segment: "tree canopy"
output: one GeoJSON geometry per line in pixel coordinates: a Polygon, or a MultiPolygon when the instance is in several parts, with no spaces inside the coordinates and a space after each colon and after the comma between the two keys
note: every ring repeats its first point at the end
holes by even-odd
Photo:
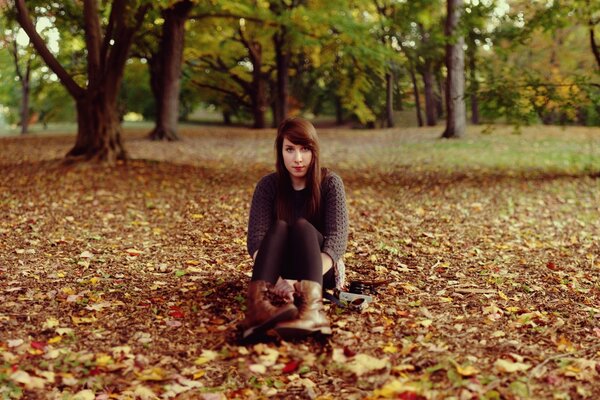
{"type": "MultiPolygon", "coordinates": [[[[94,35],[86,24],[85,4],[94,5],[96,1],[61,3],[35,0],[26,3],[31,18],[44,20],[48,29],[58,31],[59,39],[53,43],[57,52],[40,52],[40,43],[50,46],[50,38],[41,36],[37,44],[19,47],[18,53],[33,60],[28,109],[42,121],[73,118],[75,102],[70,113],[65,111],[64,90],[77,98],[86,84],[95,84],[96,57],[113,52],[120,39],[113,34],[116,8],[130,11],[123,23],[131,24],[142,6],[138,31],[132,33],[122,57],[126,70],[137,68],[140,73],[124,72],[124,83],[115,87],[119,94],[118,115],[133,111],[152,118],[172,120],[203,104],[221,111],[226,122],[233,118],[261,129],[289,114],[328,115],[340,122],[349,121],[368,125],[383,124],[397,110],[423,105],[427,124],[434,125],[446,114],[444,100],[448,73],[444,62],[445,46],[453,40],[443,28],[446,16],[445,2],[375,0],[275,0],[148,2],[122,1],[104,2],[97,8],[99,24],[94,35]],[[155,77],[160,75],[153,60],[178,59],[160,56],[168,50],[160,47],[168,11],[186,2],[187,11],[181,15],[185,30],[180,68],[168,66],[181,89],[175,95],[164,81],[160,92],[155,77]],[[166,115],[147,101],[169,105],[166,115]],[[133,93],[153,93],[140,102],[133,93]],[[181,110],[166,97],[184,105],[181,110]],[[100,34],[104,43],[91,38],[100,34]],[[148,73],[140,72],[146,64],[148,73]]],[[[469,114],[474,123],[499,121],[519,124],[538,123],[595,125],[600,124],[600,61],[598,47],[600,5],[588,0],[553,2],[467,0],[461,8],[461,20],[455,33],[464,36],[466,88],[463,98],[470,101],[469,114]]],[[[17,2],[5,4],[2,20],[4,45],[0,74],[12,81],[0,91],[0,103],[6,106],[7,120],[14,122],[22,120],[24,88],[19,86],[17,64],[9,62],[8,43],[16,43],[20,34],[17,2]]]]}

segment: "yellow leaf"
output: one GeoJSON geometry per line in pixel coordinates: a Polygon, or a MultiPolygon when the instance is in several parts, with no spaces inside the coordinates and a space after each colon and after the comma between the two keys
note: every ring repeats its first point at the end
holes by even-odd
{"type": "Polygon", "coordinates": [[[475,367],[470,365],[464,366],[456,365],[456,369],[459,374],[466,377],[475,375],[479,373],[480,371],[476,368],[475,367]]]}
{"type": "Polygon", "coordinates": [[[54,344],[59,343],[62,339],[62,337],[60,336],[56,336],[48,340],[48,344],[54,344]]]}
{"type": "Polygon", "coordinates": [[[414,392],[418,394],[422,391],[418,384],[402,379],[396,379],[390,382],[389,382],[379,389],[377,389],[373,392],[374,398],[394,398],[398,394],[405,392],[414,392]]]}
{"type": "Polygon", "coordinates": [[[56,327],[60,324],[59,323],[58,319],[54,318],[55,317],[51,317],[47,319],[43,325],[43,328],[47,329],[51,329],[56,327]]]}
{"type": "Polygon", "coordinates": [[[205,375],[207,371],[201,370],[197,372],[193,375],[193,379],[199,379],[205,375]]]}
{"type": "Polygon", "coordinates": [[[570,340],[563,336],[561,336],[557,344],[557,350],[559,351],[574,352],[576,349],[572,342],[570,340]]]}
{"type": "Polygon", "coordinates": [[[62,336],[66,334],[71,334],[73,333],[73,329],[71,328],[58,328],[55,330],[57,334],[62,336]]]}
{"type": "Polygon", "coordinates": [[[142,400],[158,400],[159,398],[150,388],[140,385],[136,385],[136,387],[134,393],[133,393],[136,399],[138,398],[142,400]]]}
{"type": "Polygon", "coordinates": [[[74,324],[78,325],[81,324],[89,324],[93,323],[97,321],[97,318],[93,316],[91,317],[78,317],[72,316],[71,318],[74,324]]]}
{"type": "Polygon", "coordinates": [[[204,218],[204,215],[202,214],[192,214],[191,217],[193,219],[200,219],[204,218]]]}
{"type": "Polygon", "coordinates": [[[65,287],[60,290],[66,295],[71,295],[75,293],[75,292],[72,288],[68,287],[65,287]]]}
{"type": "Polygon", "coordinates": [[[376,358],[366,354],[357,354],[352,360],[346,363],[345,367],[352,372],[359,376],[363,375],[367,373],[385,368],[389,366],[389,362],[387,358],[376,358]]]}
{"type": "Polygon", "coordinates": [[[136,373],[137,376],[139,380],[146,381],[161,381],[166,379],[166,373],[162,368],[158,367],[153,367],[145,370],[140,373],[136,373]]]}
{"type": "Polygon", "coordinates": [[[383,347],[383,349],[384,353],[388,353],[393,354],[397,353],[398,350],[396,346],[391,343],[388,343],[387,345],[383,347]]]}
{"type": "Polygon", "coordinates": [[[96,365],[99,366],[106,366],[106,365],[114,363],[114,361],[110,355],[101,353],[96,355],[96,365]]]}
{"type": "Polygon", "coordinates": [[[195,266],[200,265],[200,261],[194,260],[187,260],[184,264],[191,265],[195,266]]]}
{"type": "Polygon", "coordinates": [[[98,277],[92,277],[90,280],[90,284],[95,285],[98,283],[99,279],[98,277]]]}
{"type": "Polygon", "coordinates": [[[519,362],[515,362],[508,360],[502,359],[498,359],[494,364],[494,366],[498,371],[503,372],[511,373],[516,372],[525,371],[532,367],[531,365],[524,363],[519,362]]]}
{"type": "Polygon", "coordinates": [[[15,382],[25,385],[26,388],[30,390],[37,389],[43,389],[46,382],[44,379],[29,375],[26,371],[19,370],[10,375],[10,379],[15,382]]]}
{"type": "Polygon", "coordinates": [[[410,364],[402,364],[395,366],[391,369],[395,372],[397,372],[414,371],[416,367],[410,364]]]}
{"type": "Polygon", "coordinates": [[[129,254],[127,255],[134,256],[138,256],[143,253],[141,250],[138,250],[134,248],[130,248],[125,250],[125,252],[129,254]]]}
{"type": "Polygon", "coordinates": [[[73,400],[93,400],[96,398],[95,393],[88,389],[86,390],[82,390],[75,394],[73,398],[73,400]]]}
{"type": "Polygon", "coordinates": [[[218,357],[218,353],[214,351],[210,350],[203,350],[200,357],[197,358],[194,363],[197,365],[201,365],[214,360],[218,357]]]}
{"type": "Polygon", "coordinates": [[[249,370],[254,373],[261,374],[265,374],[267,370],[267,368],[265,365],[261,364],[252,364],[249,366],[249,370]]]}
{"type": "Polygon", "coordinates": [[[505,293],[501,292],[503,291],[498,291],[498,293],[499,297],[503,299],[504,300],[508,300],[508,298],[505,293]]]}

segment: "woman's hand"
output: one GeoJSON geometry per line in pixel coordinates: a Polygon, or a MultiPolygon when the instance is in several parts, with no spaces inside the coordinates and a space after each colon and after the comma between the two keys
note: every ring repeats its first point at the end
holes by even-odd
{"type": "Polygon", "coordinates": [[[280,277],[277,282],[271,290],[275,294],[282,298],[287,302],[293,302],[293,295],[295,291],[293,285],[296,281],[283,279],[280,277]]]}

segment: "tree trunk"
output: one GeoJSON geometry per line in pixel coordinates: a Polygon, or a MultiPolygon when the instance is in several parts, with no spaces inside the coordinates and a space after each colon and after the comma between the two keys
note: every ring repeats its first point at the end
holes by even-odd
{"type": "Polygon", "coordinates": [[[432,66],[430,61],[426,61],[422,71],[422,74],[424,86],[426,119],[428,126],[435,126],[437,123],[437,114],[434,94],[433,83],[433,75],[432,66]]]}
{"type": "Polygon", "coordinates": [[[106,161],[113,164],[116,160],[123,160],[127,158],[127,154],[123,146],[121,138],[121,130],[116,105],[116,101],[112,101],[106,97],[96,93],[91,93],[82,98],[76,100],[76,104],[78,128],[76,143],[74,147],[67,153],[67,160],[72,161],[82,160],[91,161],[106,161]]]}
{"type": "Polygon", "coordinates": [[[438,67],[435,77],[437,88],[437,93],[434,94],[435,97],[436,109],[438,119],[444,117],[444,80],[440,68],[438,67]]]}
{"type": "Polygon", "coordinates": [[[222,113],[224,125],[230,126],[232,122],[231,119],[231,112],[227,110],[223,110],[222,113]]]}
{"type": "Polygon", "coordinates": [[[344,124],[344,111],[342,103],[340,96],[335,95],[335,100],[336,120],[336,126],[340,126],[344,124]]]}
{"type": "Polygon", "coordinates": [[[466,128],[466,113],[464,97],[464,86],[465,82],[464,75],[464,37],[461,35],[454,38],[458,25],[463,4],[463,0],[447,0],[447,18],[446,22],[445,33],[448,43],[446,46],[446,64],[448,76],[447,79],[446,102],[447,115],[446,122],[446,128],[442,136],[444,138],[458,138],[464,135],[466,128]]]}
{"type": "Polygon", "coordinates": [[[410,69],[409,67],[412,82],[415,101],[416,110],[418,125],[420,127],[424,126],[421,109],[420,102],[420,98],[417,81],[415,72],[413,67],[411,64],[410,69]]]}
{"type": "Polygon", "coordinates": [[[278,126],[288,115],[289,105],[289,70],[291,55],[287,49],[285,49],[286,39],[286,30],[284,26],[281,31],[275,34],[273,38],[276,56],[277,80],[276,103],[277,102],[275,119],[278,126]]]}
{"type": "MultiPolygon", "coordinates": [[[[479,85],[476,76],[476,59],[475,48],[468,50],[469,64],[470,91],[471,118],[471,122],[476,125],[479,124],[479,112],[478,95],[479,85]]],[[[474,46],[474,43],[471,45],[474,46]]]]}
{"type": "Polygon", "coordinates": [[[21,86],[22,91],[21,106],[20,114],[21,120],[21,134],[24,135],[28,133],[29,129],[29,119],[30,117],[29,108],[30,84],[31,66],[30,60],[27,64],[25,73],[22,77],[21,86]]]}
{"type": "Polygon", "coordinates": [[[158,63],[160,63],[158,81],[158,97],[156,103],[156,122],[153,131],[148,135],[151,140],[178,140],[177,127],[179,116],[179,101],[185,30],[185,23],[194,3],[188,0],[178,2],[170,8],[163,11],[164,21],[159,49],[158,63]]]}
{"type": "Polygon", "coordinates": [[[590,45],[599,69],[600,69],[600,50],[597,45],[595,39],[594,25],[590,22],[590,31],[589,29],[590,35],[590,45]]]}
{"type": "Polygon", "coordinates": [[[394,78],[392,72],[388,72],[386,75],[386,117],[387,127],[391,128],[394,126],[393,109],[393,100],[394,78]]]}

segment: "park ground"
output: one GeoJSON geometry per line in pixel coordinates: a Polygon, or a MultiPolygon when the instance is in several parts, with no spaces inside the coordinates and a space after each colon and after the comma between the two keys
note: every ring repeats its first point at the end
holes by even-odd
{"type": "Polygon", "coordinates": [[[470,127],[466,139],[439,141],[440,128],[405,128],[382,130],[321,129],[323,163],[344,179],[351,222],[346,261],[349,279],[385,281],[371,306],[361,313],[326,305],[334,336],[294,342],[277,340],[253,345],[240,345],[237,327],[244,315],[244,291],[252,268],[245,246],[247,215],[255,182],[273,167],[273,131],[183,126],[181,143],[147,142],[141,129],[126,131],[125,141],[132,160],[115,166],[61,165],[60,160],[74,142],[72,134],[0,138],[0,397],[30,399],[227,399],[231,398],[332,399],[594,399],[600,396],[600,128],[530,127],[516,135],[511,127],[470,127]]]}

